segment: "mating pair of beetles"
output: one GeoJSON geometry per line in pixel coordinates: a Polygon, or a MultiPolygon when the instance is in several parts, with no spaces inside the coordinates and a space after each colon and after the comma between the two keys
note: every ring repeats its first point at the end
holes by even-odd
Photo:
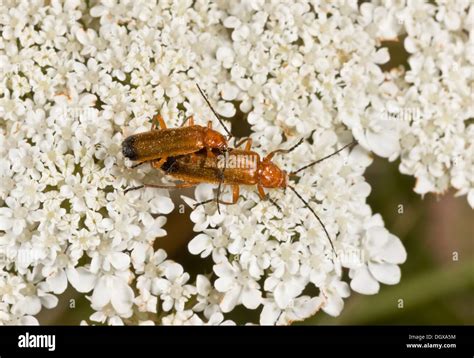
{"type": "MultiPolygon", "coordinates": [[[[182,127],[174,128],[167,128],[162,116],[157,115],[150,131],[136,134],[128,137],[122,143],[122,154],[129,159],[138,162],[132,168],[145,163],[150,163],[153,168],[160,169],[166,174],[182,182],[172,186],[147,184],[127,189],[126,192],[146,187],[165,188],[182,188],[195,186],[201,183],[209,183],[218,184],[217,205],[221,204],[230,205],[238,202],[240,185],[256,185],[261,200],[267,198],[263,188],[290,188],[313,214],[322,226],[334,251],[332,241],[322,221],[308,203],[289,183],[289,178],[297,173],[318,163],[340,152],[355,143],[349,144],[329,155],[288,174],[271,161],[276,153],[288,153],[297,147],[303,140],[289,149],[278,149],[266,155],[262,160],[256,152],[251,151],[252,138],[247,138],[237,144],[235,148],[229,148],[228,143],[232,136],[217,113],[213,109],[200,87],[196,86],[216,117],[227,133],[227,138],[217,131],[213,130],[210,120],[207,127],[194,124],[193,117],[188,118],[182,127]],[[219,163],[219,155],[226,155],[227,160],[239,163],[250,157],[256,158],[256,165],[247,167],[222,167],[219,163]],[[229,202],[219,200],[219,192],[221,185],[232,185],[233,200],[229,202]],[[245,142],[245,149],[237,149],[245,142]]],[[[209,200],[198,204],[205,204],[214,200],[209,200]]]]}

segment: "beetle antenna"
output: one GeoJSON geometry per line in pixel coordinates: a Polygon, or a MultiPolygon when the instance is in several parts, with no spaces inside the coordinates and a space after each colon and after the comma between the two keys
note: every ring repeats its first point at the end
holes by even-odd
{"type": "Polygon", "coordinates": [[[304,138],[301,138],[297,143],[288,149],[279,149],[272,152],[274,153],[282,153],[287,154],[293,151],[304,142],[304,138]]]}
{"type": "Polygon", "coordinates": [[[222,177],[221,180],[219,182],[217,189],[216,202],[218,214],[221,214],[220,209],[220,205],[219,200],[221,188],[222,181],[222,177]]]}
{"type": "Polygon", "coordinates": [[[225,125],[221,117],[219,116],[210,103],[205,94],[198,84],[196,82],[196,85],[199,91],[210,108],[213,113],[220,123],[226,132],[228,136],[229,139],[233,137],[229,130],[228,129],[225,125]]]}
{"type": "Polygon", "coordinates": [[[271,160],[274,155],[277,154],[285,154],[289,153],[294,150],[304,142],[304,138],[301,138],[297,143],[288,149],[278,149],[271,152],[265,157],[265,160],[271,160]]]}
{"type": "Polygon", "coordinates": [[[333,243],[327,230],[324,224],[317,214],[316,213],[310,206],[308,202],[298,193],[294,187],[288,185],[287,187],[291,189],[295,194],[305,205],[312,213],[314,215],[321,225],[328,239],[332,249],[337,259],[337,254],[334,247],[333,243]]]}
{"type": "Polygon", "coordinates": [[[127,192],[132,191],[144,188],[148,188],[169,189],[175,189],[191,187],[198,185],[197,183],[180,183],[182,184],[171,185],[151,184],[144,184],[139,186],[133,187],[128,188],[124,190],[124,194],[129,193],[127,192]]]}
{"type": "Polygon", "coordinates": [[[198,203],[194,204],[193,209],[194,210],[200,206],[204,205],[213,201],[215,201],[215,199],[208,199],[200,202],[196,202],[198,203]]]}
{"type": "Polygon", "coordinates": [[[138,163],[137,163],[131,166],[130,169],[133,169],[138,167],[150,161],[143,161],[138,163]]]}
{"type": "Polygon", "coordinates": [[[268,196],[268,200],[281,212],[282,212],[282,208],[272,199],[269,197],[268,196]]]}
{"type": "Polygon", "coordinates": [[[338,150],[326,156],[307,165],[306,165],[299,169],[290,173],[290,175],[295,175],[301,171],[302,171],[323,161],[337,154],[345,149],[354,145],[358,143],[355,141],[352,142],[344,146],[338,150]]]}
{"type": "Polygon", "coordinates": [[[141,189],[145,187],[145,185],[141,185],[139,186],[127,188],[128,189],[124,190],[124,194],[128,193],[128,192],[141,189]]]}

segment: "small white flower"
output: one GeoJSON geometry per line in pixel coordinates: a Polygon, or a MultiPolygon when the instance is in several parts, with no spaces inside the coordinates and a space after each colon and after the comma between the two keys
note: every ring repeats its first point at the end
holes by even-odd
{"type": "Polygon", "coordinates": [[[295,321],[299,321],[314,315],[319,310],[323,304],[323,300],[318,297],[300,296],[293,300],[290,306],[283,310],[274,301],[268,300],[264,305],[260,318],[260,325],[272,325],[276,324],[281,325],[288,325],[295,321]]]}
{"type": "Polygon", "coordinates": [[[139,296],[135,297],[135,301],[134,302],[137,306],[138,310],[142,312],[146,312],[157,313],[157,305],[158,301],[156,296],[151,295],[151,293],[147,291],[142,291],[142,292],[139,296]]]}
{"type": "Polygon", "coordinates": [[[174,263],[168,265],[165,269],[165,278],[156,278],[152,283],[151,292],[161,298],[163,310],[167,312],[173,308],[177,311],[184,311],[185,304],[195,292],[195,287],[185,283],[189,280],[189,274],[185,273],[181,265],[174,263]]]}
{"type": "Polygon", "coordinates": [[[202,233],[193,238],[188,244],[188,248],[191,253],[195,255],[199,254],[202,258],[209,256],[212,252],[212,256],[215,263],[225,259],[228,243],[228,239],[226,235],[222,232],[222,228],[217,230],[206,230],[202,233]]]}
{"type": "Polygon", "coordinates": [[[196,292],[197,304],[193,308],[194,311],[199,312],[203,312],[205,317],[209,319],[216,313],[220,313],[220,309],[219,305],[223,298],[223,294],[219,292],[214,288],[209,280],[206,276],[202,275],[198,275],[196,279],[196,292]]]}
{"type": "Polygon", "coordinates": [[[151,291],[153,282],[157,278],[162,277],[168,264],[173,263],[166,259],[166,253],[164,250],[160,249],[154,252],[151,246],[144,244],[137,244],[132,253],[132,263],[134,264],[136,272],[140,274],[137,280],[137,287],[140,291],[151,291]]]}
{"type": "Polygon", "coordinates": [[[202,325],[203,321],[191,310],[187,310],[183,311],[178,311],[162,318],[162,324],[165,325],[202,325]]]}
{"type": "Polygon", "coordinates": [[[214,271],[218,277],[215,282],[215,286],[218,291],[225,294],[221,303],[220,306],[223,312],[230,312],[237,304],[243,304],[246,308],[253,309],[257,308],[261,304],[262,298],[262,294],[259,289],[259,285],[256,280],[249,275],[248,271],[242,269],[237,262],[233,262],[232,264],[227,261],[223,261],[214,266],[214,271]]]}
{"type": "Polygon", "coordinates": [[[118,316],[126,318],[130,317],[132,314],[132,308],[134,297],[133,291],[128,284],[122,277],[111,275],[104,275],[98,279],[96,283],[91,297],[90,297],[92,308],[98,311],[104,309],[109,305],[110,305],[109,309],[113,309],[118,316]]]}
{"type": "Polygon", "coordinates": [[[349,286],[346,282],[342,281],[335,277],[329,277],[325,283],[323,287],[323,294],[325,298],[322,308],[323,311],[332,316],[339,316],[344,306],[343,298],[346,298],[350,296],[350,290],[349,286]]]}
{"type": "Polygon", "coordinates": [[[398,283],[401,276],[401,272],[398,265],[405,262],[407,254],[400,240],[395,236],[391,234],[383,227],[383,223],[380,216],[376,215],[368,222],[365,237],[365,258],[366,262],[358,268],[352,269],[348,272],[351,278],[351,288],[356,291],[365,294],[376,294],[379,290],[379,282],[392,285],[398,283]]]}
{"type": "Polygon", "coordinates": [[[296,276],[289,273],[286,273],[284,276],[280,277],[276,274],[273,276],[268,277],[265,281],[264,287],[266,291],[273,292],[274,296],[274,300],[277,306],[281,309],[286,309],[296,297],[300,295],[303,291],[307,283],[305,278],[296,276]]]}
{"type": "Polygon", "coordinates": [[[27,224],[28,210],[17,202],[14,198],[9,197],[4,201],[9,206],[0,208],[0,229],[6,231],[10,231],[11,230],[14,235],[19,235],[23,231],[27,224]]]}

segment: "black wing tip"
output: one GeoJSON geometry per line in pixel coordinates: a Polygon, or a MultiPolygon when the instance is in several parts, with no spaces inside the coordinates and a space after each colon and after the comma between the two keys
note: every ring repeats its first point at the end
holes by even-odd
{"type": "Polygon", "coordinates": [[[122,144],[122,152],[123,156],[131,160],[136,160],[137,158],[137,153],[135,147],[134,148],[135,137],[131,136],[125,139],[122,144]]]}

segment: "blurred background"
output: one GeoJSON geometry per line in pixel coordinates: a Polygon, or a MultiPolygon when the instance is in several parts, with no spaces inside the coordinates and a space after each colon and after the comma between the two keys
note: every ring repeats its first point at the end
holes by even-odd
{"type": "MultiPolygon", "coordinates": [[[[372,297],[354,293],[345,302],[345,307],[339,317],[334,318],[320,311],[315,316],[294,324],[318,325],[375,324],[439,325],[444,324],[474,324],[474,214],[465,197],[454,198],[454,192],[447,192],[444,196],[426,195],[423,199],[412,190],[415,185],[415,178],[400,174],[398,170],[399,161],[392,162],[377,157],[364,175],[373,189],[367,201],[374,212],[382,215],[387,229],[402,240],[408,254],[407,261],[401,265],[402,275],[400,283],[394,286],[381,285],[381,291],[372,297]],[[399,205],[403,205],[403,213],[399,214],[399,205]],[[402,299],[403,307],[399,306],[402,299]]],[[[177,208],[182,204],[186,211],[182,214],[176,209],[169,215],[165,228],[169,235],[155,240],[155,249],[162,248],[167,251],[168,257],[178,262],[192,275],[212,272],[211,260],[204,260],[188,253],[187,244],[196,234],[192,231],[193,223],[189,220],[190,208],[181,200],[181,195],[193,197],[193,189],[172,191],[171,195],[177,208]]],[[[43,309],[38,318],[41,324],[76,325],[93,313],[86,298],[70,288],[60,298],[59,306],[52,310],[43,309]],[[72,298],[76,307],[70,308],[72,298]]],[[[386,70],[402,65],[408,69],[407,54],[402,47],[402,37],[399,42],[386,42],[381,45],[389,47],[392,60],[381,67],[386,70]]],[[[247,137],[251,132],[243,113],[238,112],[232,121],[232,132],[237,137],[247,137]]],[[[258,322],[260,309],[254,312],[236,308],[229,317],[239,323],[258,322]]]]}

